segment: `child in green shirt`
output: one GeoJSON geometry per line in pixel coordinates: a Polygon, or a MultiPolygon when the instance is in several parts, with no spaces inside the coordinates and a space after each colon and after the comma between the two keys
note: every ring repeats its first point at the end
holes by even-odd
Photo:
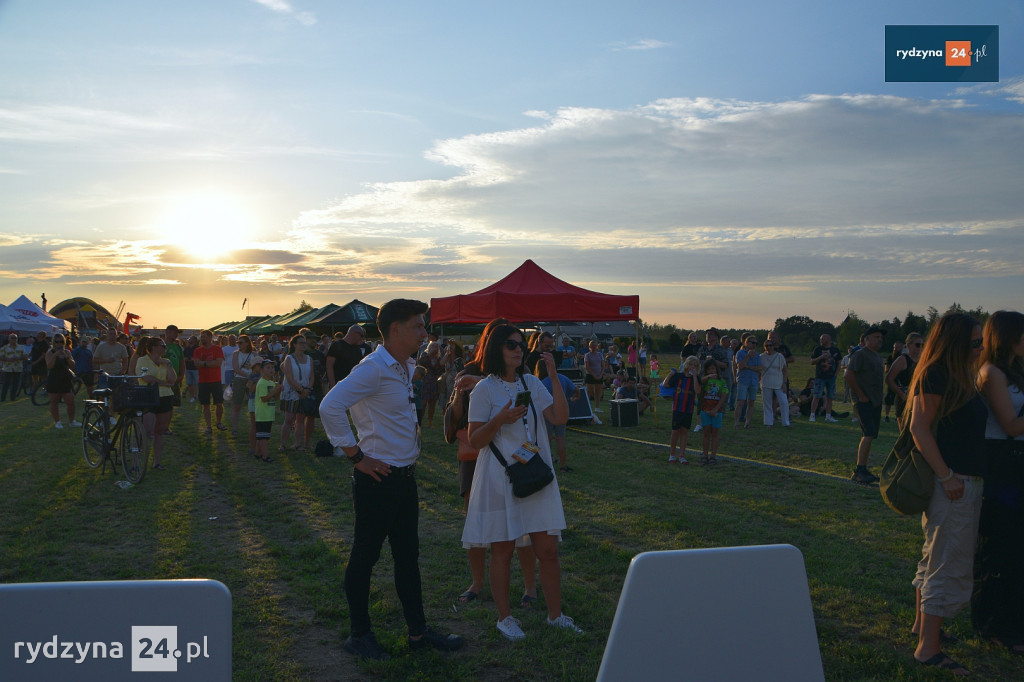
{"type": "Polygon", "coordinates": [[[256,386],[255,397],[255,414],[256,448],[255,457],[265,462],[273,462],[269,454],[269,443],[272,426],[276,416],[276,399],[281,393],[284,385],[275,383],[275,370],[274,363],[265,360],[259,367],[261,376],[256,386]]]}
{"type": "Polygon", "coordinates": [[[703,394],[700,417],[703,430],[703,443],[701,464],[717,464],[717,452],[719,441],[719,433],[722,426],[722,414],[728,394],[728,386],[726,380],[721,378],[716,360],[709,357],[704,363],[701,384],[703,388],[703,394]]]}

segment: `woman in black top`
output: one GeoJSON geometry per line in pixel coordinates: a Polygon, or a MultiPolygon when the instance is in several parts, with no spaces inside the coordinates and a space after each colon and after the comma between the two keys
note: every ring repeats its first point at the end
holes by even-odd
{"type": "Polygon", "coordinates": [[[888,389],[895,397],[896,416],[899,420],[909,398],[909,387],[916,366],[920,359],[924,344],[924,338],[916,332],[912,332],[906,338],[904,352],[890,364],[885,380],[888,389]]]}
{"type": "Polygon", "coordinates": [[[940,318],[931,330],[910,387],[913,400],[909,418],[915,444],[935,473],[935,483],[931,500],[922,520],[925,540],[914,583],[916,590],[916,615],[912,631],[920,637],[913,657],[920,663],[949,670],[958,676],[970,674],[968,670],[940,650],[940,628],[944,619],[952,617],[970,600],[973,574],[973,558],[981,507],[985,461],[984,440],[987,411],[976,387],[976,369],[983,345],[982,328],[971,316],[961,313],[948,313],[940,318]]]}
{"type": "Polygon", "coordinates": [[[978,386],[989,408],[986,436],[987,469],[974,573],[975,582],[971,605],[972,624],[978,634],[990,638],[1018,655],[1024,655],[1024,314],[1011,311],[996,311],[986,322],[978,386]]]}
{"type": "Polygon", "coordinates": [[[59,415],[59,403],[64,401],[70,425],[74,428],[82,425],[75,420],[75,406],[72,382],[74,375],[71,368],[75,365],[70,351],[66,346],[65,336],[59,333],[54,335],[52,347],[47,350],[43,356],[47,373],[45,386],[49,395],[51,415],[53,419],[55,428],[63,428],[59,415]]]}

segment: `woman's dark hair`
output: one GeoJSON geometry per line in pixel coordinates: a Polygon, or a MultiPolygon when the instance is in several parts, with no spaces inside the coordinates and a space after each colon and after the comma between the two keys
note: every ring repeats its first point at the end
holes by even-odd
{"type": "MultiPolygon", "coordinates": [[[[547,369],[546,363],[542,360],[539,359],[536,363],[534,370],[535,376],[542,380],[549,376],[547,369]]],[[[553,382],[555,377],[552,377],[553,382]]]]}
{"type": "Polygon", "coordinates": [[[139,340],[136,350],[136,355],[140,357],[148,354],[151,344],[155,341],[155,337],[147,336],[142,336],[139,340]]]}
{"type": "Polygon", "coordinates": [[[248,335],[243,334],[237,338],[237,342],[240,346],[244,341],[248,345],[250,353],[253,349],[252,341],[248,335]]]}
{"type": "Polygon", "coordinates": [[[482,372],[483,365],[484,351],[488,339],[493,330],[497,327],[503,325],[508,325],[509,321],[505,318],[495,318],[484,327],[479,340],[476,346],[474,356],[472,360],[482,372]]]}
{"type": "MultiPolygon", "coordinates": [[[[518,334],[522,339],[523,335],[518,328],[507,324],[494,327],[488,336],[483,349],[483,361],[481,369],[484,375],[496,374],[500,376],[504,375],[505,367],[503,353],[505,342],[512,336],[518,334]]],[[[524,363],[516,369],[517,375],[522,375],[524,363]]],[[[522,356],[525,361],[525,351],[522,356]]]]}
{"type": "MultiPolygon", "coordinates": [[[[941,398],[935,418],[936,422],[952,413],[968,402],[977,392],[975,377],[977,367],[972,358],[971,338],[975,328],[981,326],[977,320],[965,313],[948,313],[939,318],[930,331],[919,361],[915,369],[908,394],[915,395],[922,390],[924,379],[933,367],[943,371],[948,379],[946,389],[941,398]]],[[[905,410],[904,415],[908,418],[911,410],[905,410]]]]}
{"type": "Polygon", "coordinates": [[[981,364],[989,363],[1003,372],[1009,384],[1024,389],[1024,359],[1014,354],[1013,348],[1019,344],[1024,333],[1024,314],[1014,311],[997,311],[990,316],[984,327],[984,347],[981,357],[981,364]]]}

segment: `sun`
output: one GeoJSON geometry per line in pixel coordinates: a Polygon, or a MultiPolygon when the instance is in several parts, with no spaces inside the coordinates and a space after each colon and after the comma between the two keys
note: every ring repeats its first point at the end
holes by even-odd
{"type": "Polygon", "coordinates": [[[163,238],[187,251],[194,256],[204,261],[215,261],[230,251],[245,248],[253,242],[257,223],[241,201],[227,195],[203,194],[181,198],[171,203],[159,221],[163,238]]]}

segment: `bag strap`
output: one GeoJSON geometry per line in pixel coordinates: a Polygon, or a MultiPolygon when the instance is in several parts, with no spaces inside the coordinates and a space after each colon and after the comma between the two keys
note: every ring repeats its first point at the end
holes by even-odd
{"type": "MultiPolygon", "coordinates": [[[[499,461],[506,470],[511,466],[509,465],[500,451],[494,444],[492,440],[488,445],[499,461]]],[[[537,414],[532,399],[530,405],[531,409],[533,410],[535,421],[537,420],[537,414]]]]}

